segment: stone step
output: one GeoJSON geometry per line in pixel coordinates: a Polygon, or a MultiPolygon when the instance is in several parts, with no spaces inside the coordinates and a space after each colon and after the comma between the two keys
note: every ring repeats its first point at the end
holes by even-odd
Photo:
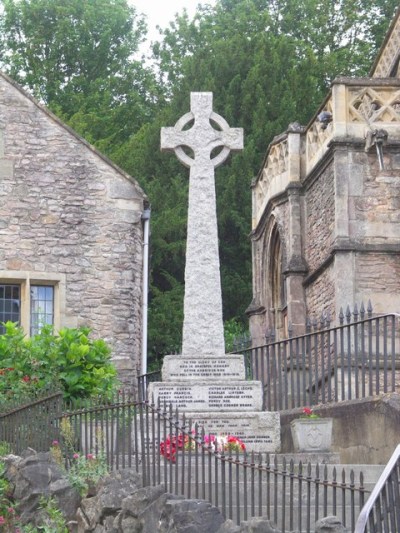
{"type": "MultiPolygon", "coordinates": [[[[354,474],[354,480],[357,486],[359,485],[361,471],[363,474],[363,484],[366,489],[370,491],[374,487],[383,471],[385,465],[365,465],[333,463],[325,464],[318,462],[319,466],[319,479],[323,479],[325,465],[327,469],[327,480],[333,481],[333,470],[336,469],[336,480],[339,485],[343,479],[343,470],[345,474],[345,484],[350,485],[350,474],[352,470],[354,474]]],[[[178,467],[179,475],[179,479],[181,479],[183,457],[180,453],[177,459],[177,464],[172,464],[173,473],[178,467]]],[[[191,474],[192,483],[194,483],[196,468],[194,454],[191,457],[191,474]]],[[[210,465],[207,457],[204,464],[205,483],[208,483],[210,465]]],[[[198,479],[202,480],[203,465],[199,456],[198,471],[198,479]]],[[[186,474],[185,479],[188,477],[188,467],[189,455],[186,453],[184,458],[186,474]]],[[[316,476],[316,463],[311,463],[311,476],[313,480],[316,476]]],[[[236,484],[236,466],[232,465],[231,471],[232,479],[236,484]]],[[[164,475],[164,459],[161,457],[160,469],[162,478],[164,475]]],[[[303,463],[303,477],[306,478],[307,474],[308,463],[303,463]]],[[[212,483],[214,483],[214,458],[211,462],[212,476],[212,483]]],[[[218,472],[218,482],[221,483],[221,468],[219,465],[218,472]]],[[[225,474],[227,480],[228,478],[229,466],[227,464],[225,468],[225,474]]],[[[294,472],[297,473],[299,463],[294,462],[294,472]]],[[[282,472],[282,464],[278,462],[278,471],[282,472]]],[[[171,467],[169,460],[167,465],[168,473],[171,467]]],[[[247,469],[248,475],[248,479],[250,479],[249,469],[247,469]]],[[[240,475],[242,475],[242,468],[239,469],[240,475]]],[[[272,469],[274,463],[270,462],[272,469]]],[[[273,472],[271,472],[270,476],[274,476],[273,472]]],[[[154,467],[150,465],[151,470],[154,467]]],[[[279,484],[281,479],[279,475],[279,484]]],[[[255,475],[257,478],[257,470],[255,475]]],[[[289,471],[287,466],[286,471],[289,471]]]]}
{"type": "Polygon", "coordinates": [[[299,464],[300,460],[304,464],[310,463],[323,465],[328,464],[333,464],[335,465],[340,463],[340,454],[333,452],[299,452],[297,453],[284,453],[270,454],[270,462],[273,463],[276,457],[279,465],[282,465],[284,457],[286,459],[286,463],[289,464],[292,459],[295,464],[299,464]]]}

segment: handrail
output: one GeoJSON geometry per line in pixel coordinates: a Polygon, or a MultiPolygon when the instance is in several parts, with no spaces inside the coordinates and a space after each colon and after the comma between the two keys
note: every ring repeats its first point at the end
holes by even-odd
{"type": "Polygon", "coordinates": [[[400,457],[400,443],[396,448],[385,468],[382,473],[377,483],[373,489],[367,501],[361,511],[355,527],[354,533],[364,533],[367,523],[369,519],[370,513],[375,503],[379,497],[388,479],[396,465],[400,457]]]}

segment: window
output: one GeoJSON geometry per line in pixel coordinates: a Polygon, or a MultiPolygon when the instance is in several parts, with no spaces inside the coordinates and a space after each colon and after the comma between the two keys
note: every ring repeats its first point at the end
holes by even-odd
{"type": "MultiPolygon", "coordinates": [[[[20,285],[0,284],[0,321],[1,323],[9,321],[16,322],[20,323],[20,319],[21,297],[20,285]]],[[[1,333],[5,332],[4,331],[4,327],[2,325],[0,328],[1,333]]]]}
{"type": "Polygon", "coordinates": [[[276,311],[281,310],[286,304],[285,283],[283,273],[283,259],[281,241],[277,226],[275,226],[271,234],[270,249],[270,281],[272,300],[272,308],[276,311]]]}
{"type": "Polygon", "coordinates": [[[54,286],[37,286],[31,285],[30,296],[30,336],[40,333],[42,327],[47,324],[53,325],[54,321],[54,286]]]}
{"type": "MultiPolygon", "coordinates": [[[[22,271],[0,271],[0,323],[9,321],[16,322],[21,326],[27,334],[32,336],[40,332],[43,326],[47,324],[53,325],[57,332],[65,319],[65,274],[22,271]]],[[[4,332],[4,327],[0,325],[0,334],[4,332]]]]}
{"type": "Polygon", "coordinates": [[[284,268],[283,250],[278,226],[275,224],[271,232],[269,244],[269,289],[270,293],[269,302],[270,314],[269,323],[275,330],[277,338],[283,338],[287,332],[287,317],[286,286],[283,272],[284,268]]]}
{"type": "MultiPolygon", "coordinates": [[[[54,325],[54,286],[31,285],[30,290],[30,336],[40,333],[42,327],[46,324],[54,325]]],[[[0,323],[10,321],[21,324],[21,285],[11,284],[0,284],[0,323]]],[[[0,324],[0,332],[4,333],[5,329],[3,325],[0,324]]]]}

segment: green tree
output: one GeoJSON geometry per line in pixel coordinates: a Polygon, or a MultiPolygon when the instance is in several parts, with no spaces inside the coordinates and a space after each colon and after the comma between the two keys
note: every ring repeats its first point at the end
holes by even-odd
{"type": "Polygon", "coordinates": [[[149,344],[154,355],[179,349],[181,338],[188,174],[173,155],[161,154],[159,149],[160,127],[173,125],[189,108],[190,91],[213,91],[214,110],[225,118],[232,127],[244,127],[245,149],[217,170],[216,178],[224,315],[225,319],[245,323],[244,311],[251,298],[250,208],[252,179],[260,169],[268,143],[294,120],[306,124],[324,97],[331,81],[337,75],[366,75],[398,2],[394,0],[219,0],[212,6],[199,6],[193,19],[183,11],[162,31],[160,42],[154,45],[153,52],[156,74],[132,59],[144,34],[144,21],[125,0],[67,0],[0,0],[2,6],[0,48],[2,66],[13,76],[89,140],[105,151],[122,167],[140,181],[152,204],[152,258],[149,344]]]}
{"type": "Polygon", "coordinates": [[[152,117],[154,106],[160,94],[151,71],[142,66],[142,62],[132,59],[147,32],[144,20],[126,0],[92,0],[85,2],[78,0],[1,0],[2,11],[0,21],[2,55],[0,65],[6,72],[90,141],[99,145],[103,150],[110,151],[111,144],[120,143],[126,139],[152,117]]]}
{"type": "Polygon", "coordinates": [[[245,322],[244,310],[251,300],[250,205],[250,183],[262,164],[266,148],[275,135],[284,132],[290,122],[307,123],[326,94],[331,80],[338,74],[366,74],[383,35],[381,29],[387,27],[396,6],[395,0],[342,0],[338,6],[329,0],[221,0],[213,7],[201,5],[192,20],[184,13],[176,17],[162,33],[162,40],[153,47],[154,57],[159,69],[159,78],[166,90],[169,101],[160,114],[155,130],[151,125],[129,141],[128,170],[137,174],[154,205],[153,229],[154,249],[158,248],[153,257],[153,302],[160,314],[150,315],[150,327],[159,342],[152,344],[161,350],[175,347],[182,313],[180,284],[183,278],[184,231],[185,209],[179,203],[186,200],[187,172],[177,167],[174,155],[159,155],[159,127],[173,124],[189,107],[190,91],[212,91],[214,95],[214,110],[225,118],[231,126],[245,128],[245,150],[216,171],[216,177],[224,314],[225,320],[236,319],[245,322]],[[162,322],[169,312],[167,323],[162,322]],[[167,215],[160,214],[160,207],[167,215]],[[157,315],[157,323],[151,322],[157,315]],[[169,186],[174,193],[169,195],[169,186]]]}

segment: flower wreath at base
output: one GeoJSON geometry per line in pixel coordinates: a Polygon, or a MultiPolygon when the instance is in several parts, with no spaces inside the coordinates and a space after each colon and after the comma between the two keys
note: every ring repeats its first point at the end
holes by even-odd
{"type": "MultiPolygon", "coordinates": [[[[196,450],[196,442],[195,437],[192,437],[187,434],[179,434],[175,436],[168,435],[165,440],[160,442],[160,454],[168,460],[172,462],[176,462],[176,455],[178,451],[196,450]]],[[[246,451],[246,447],[242,440],[237,437],[230,435],[220,435],[218,436],[210,434],[204,436],[203,443],[205,446],[211,448],[212,451],[221,453],[226,451],[231,453],[242,452],[246,451]]]]}

